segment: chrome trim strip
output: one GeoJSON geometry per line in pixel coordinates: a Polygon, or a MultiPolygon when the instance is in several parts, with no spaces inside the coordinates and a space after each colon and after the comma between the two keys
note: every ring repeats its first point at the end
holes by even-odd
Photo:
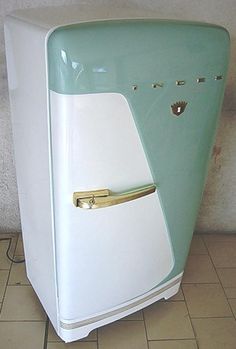
{"type": "Polygon", "coordinates": [[[109,312],[105,314],[93,317],[89,319],[77,322],[70,324],[60,321],[60,327],[66,330],[71,330],[80,327],[92,324],[93,323],[100,321],[104,319],[115,315],[123,312],[134,307],[143,303],[165,291],[177,284],[177,283],[181,281],[182,276],[172,282],[168,285],[153,293],[131,304],[109,312]]]}
{"type": "Polygon", "coordinates": [[[199,77],[201,78],[197,78],[197,83],[202,83],[206,81],[205,77],[199,77]]]}
{"type": "Polygon", "coordinates": [[[186,81],[185,83],[185,80],[177,80],[176,83],[177,86],[181,86],[185,85],[186,81]]]}

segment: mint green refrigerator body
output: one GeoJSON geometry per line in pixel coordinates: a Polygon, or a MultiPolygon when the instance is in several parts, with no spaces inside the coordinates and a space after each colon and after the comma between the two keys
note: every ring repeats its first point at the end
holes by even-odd
{"type": "Polygon", "coordinates": [[[53,10],[38,10],[19,11],[6,20],[6,40],[16,162],[24,243],[28,276],[57,332],[66,341],[72,341],[85,336],[93,329],[130,314],[162,298],[168,298],[178,292],[200,204],[223,96],[229,55],[229,35],[223,27],[201,23],[162,20],[127,14],[118,11],[115,18],[109,14],[107,19],[94,14],[76,19],[81,13],[74,9],[65,15],[53,15],[53,10]],[[24,46],[29,42],[34,46],[29,54],[24,46]]]}

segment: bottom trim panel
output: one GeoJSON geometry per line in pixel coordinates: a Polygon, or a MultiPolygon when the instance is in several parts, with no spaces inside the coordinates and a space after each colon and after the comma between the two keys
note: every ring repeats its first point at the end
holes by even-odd
{"type": "MultiPolygon", "coordinates": [[[[135,308],[143,303],[145,303],[153,298],[155,298],[169,289],[181,282],[182,276],[182,272],[181,274],[177,276],[174,280],[172,278],[172,281],[161,288],[159,288],[156,291],[152,290],[152,292],[147,295],[142,297],[135,301],[130,304],[123,306],[119,307],[119,308],[101,315],[95,316],[88,319],[72,323],[66,323],[62,321],[60,321],[60,327],[66,330],[70,330],[74,329],[93,324],[98,322],[125,312],[132,309],[133,308],[135,308]]],[[[159,297],[161,298],[166,297],[164,298],[169,298],[167,295],[163,294],[163,297],[159,297]]],[[[170,298],[172,295],[171,293],[170,298]]]]}

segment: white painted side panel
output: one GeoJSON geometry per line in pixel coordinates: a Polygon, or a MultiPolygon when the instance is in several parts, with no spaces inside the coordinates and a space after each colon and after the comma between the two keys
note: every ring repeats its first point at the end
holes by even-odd
{"type": "Polygon", "coordinates": [[[55,327],[57,327],[57,307],[55,274],[52,211],[50,188],[50,168],[49,163],[50,155],[47,104],[46,69],[45,60],[45,50],[44,46],[46,33],[41,29],[9,17],[7,17],[5,24],[5,38],[7,57],[8,74],[15,156],[15,160],[21,217],[22,230],[26,262],[27,274],[35,290],[55,327]]]}
{"type": "Polygon", "coordinates": [[[121,94],[61,95],[51,91],[50,95],[52,126],[53,166],[56,236],[60,317],[67,320],[85,318],[118,305],[149,291],[167,276],[173,265],[173,255],[159,199],[157,193],[121,205],[95,210],[84,210],[74,207],[72,201],[72,192],[108,188],[116,193],[153,183],[150,171],[128,103],[121,94]]]}

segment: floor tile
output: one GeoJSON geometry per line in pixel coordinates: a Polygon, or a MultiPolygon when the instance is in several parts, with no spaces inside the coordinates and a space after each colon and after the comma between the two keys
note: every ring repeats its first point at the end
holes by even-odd
{"type": "Polygon", "coordinates": [[[47,349],[97,349],[97,343],[95,342],[80,342],[76,341],[76,342],[69,343],[57,342],[52,342],[47,344],[47,349]]]}
{"type": "Polygon", "coordinates": [[[233,316],[229,306],[223,290],[220,284],[186,284],[182,286],[185,297],[186,302],[188,306],[189,312],[191,317],[216,317],[233,316]]]}
{"type": "Polygon", "coordinates": [[[236,348],[236,323],[234,318],[215,318],[209,319],[193,319],[192,322],[195,330],[198,343],[199,349],[232,349],[236,348]]]}
{"type": "MultiPolygon", "coordinates": [[[[53,327],[51,323],[49,321],[48,334],[48,342],[61,342],[62,340],[56,333],[56,332],[53,327]]],[[[80,340],[81,341],[97,341],[97,330],[94,330],[90,332],[90,334],[86,337],[80,340]]]]}
{"type": "Polygon", "coordinates": [[[218,268],[217,271],[219,277],[223,287],[235,287],[236,289],[236,268],[218,268]]]}
{"type": "Polygon", "coordinates": [[[208,253],[208,252],[205,245],[203,240],[202,237],[196,234],[194,234],[192,240],[190,248],[189,255],[194,255],[198,254],[203,255],[207,255],[208,253]]]}
{"type": "Polygon", "coordinates": [[[208,243],[213,241],[218,242],[222,241],[231,242],[235,242],[236,240],[236,236],[235,234],[223,233],[211,233],[207,234],[199,234],[202,238],[204,241],[204,242],[208,244],[208,243]]]}
{"type": "Polygon", "coordinates": [[[52,322],[49,322],[48,331],[48,341],[53,342],[59,342],[63,340],[57,335],[57,334],[51,323],[52,322]]]}
{"type": "Polygon", "coordinates": [[[150,306],[144,310],[144,319],[145,319],[148,338],[149,340],[172,339],[177,339],[194,338],[194,334],[191,325],[187,309],[185,302],[180,301],[178,302],[157,302],[150,306]]]}
{"type": "Polygon", "coordinates": [[[142,311],[138,311],[125,317],[120,320],[143,320],[143,315],[142,311]]]}
{"type": "Polygon", "coordinates": [[[14,320],[18,321],[23,320],[45,320],[45,314],[41,305],[31,286],[8,286],[6,292],[1,314],[0,316],[0,320],[14,320]]]}
{"type": "Polygon", "coordinates": [[[146,337],[144,322],[142,321],[117,321],[112,324],[102,327],[98,329],[98,337],[99,349],[147,349],[148,347],[146,337]]]}
{"type": "Polygon", "coordinates": [[[209,253],[216,268],[227,267],[236,267],[236,239],[232,239],[228,241],[226,240],[219,240],[221,239],[215,240],[207,238],[206,242],[209,252],[209,253]]]}
{"type": "Polygon", "coordinates": [[[0,303],[3,299],[3,298],[7,282],[9,271],[7,270],[0,270],[0,303]]]}
{"type": "Polygon", "coordinates": [[[18,263],[20,264],[13,263],[11,270],[9,279],[8,284],[11,285],[29,285],[30,283],[26,275],[25,264],[26,263],[18,263]]]}
{"type": "Polygon", "coordinates": [[[182,283],[215,283],[219,282],[219,280],[213,265],[209,256],[207,255],[192,255],[188,257],[188,258],[183,277],[183,279],[182,283]]]}
{"type": "Polygon", "coordinates": [[[229,302],[234,315],[236,318],[236,299],[230,299],[229,302]]]}
{"type": "Polygon", "coordinates": [[[0,345],[0,349],[41,349],[43,348],[45,329],[45,322],[0,322],[0,339],[1,337],[0,345]]]}
{"type": "Polygon", "coordinates": [[[224,287],[224,290],[226,295],[228,299],[232,299],[236,298],[236,288],[224,287]]]}
{"type": "Polygon", "coordinates": [[[149,349],[198,349],[197,346],[196,341],[194,340],[168,340],[164,341],[150,341],[149,344],[149,349]]]}
{"type": "Polygon", "coordinates": [[[9,259],[7,258],[6,253],[8,246],[9,242],[7,241],[0,241],[0,269],[10,269],[11,263],[9,259]]]}

